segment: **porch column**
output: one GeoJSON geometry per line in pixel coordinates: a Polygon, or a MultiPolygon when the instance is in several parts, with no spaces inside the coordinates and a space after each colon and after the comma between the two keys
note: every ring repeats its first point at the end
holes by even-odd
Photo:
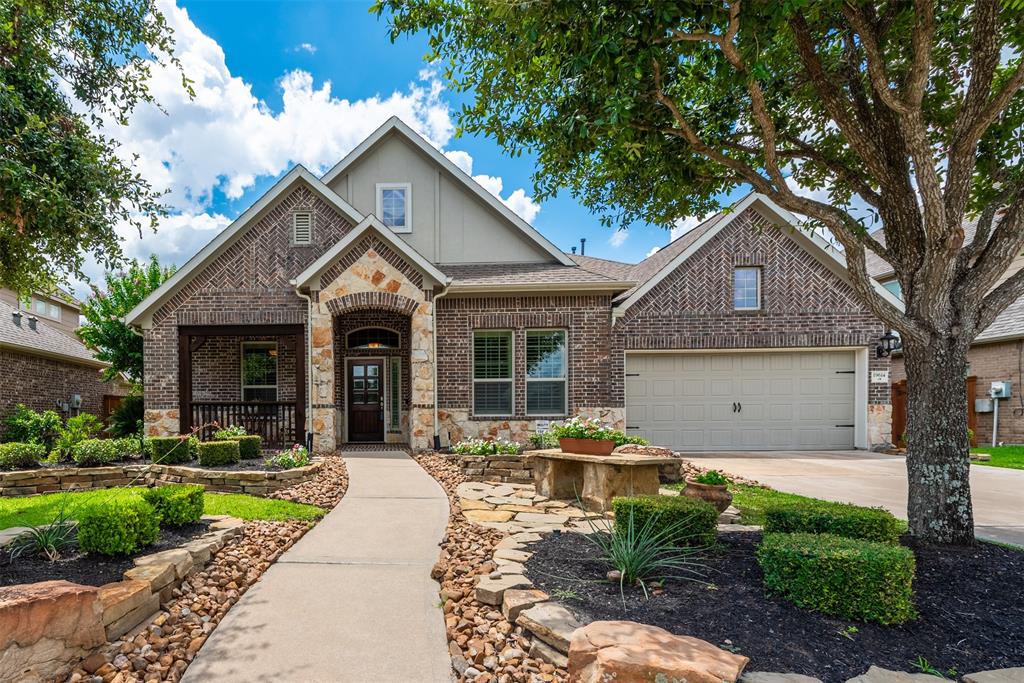
{"type": "Polygon", "coordinates": [[[411,318],[410,370],[411,388],[410,434],[410,446],[415,449],[425,449],[432,448],[433,440],[435,390],[433,383],[434,360],[433,355],[433,302],[428,300],[419,303],[411,318]]]}
{"type": "Polygon", "coordinates": [[[333,317],[323,304],[317,302],[313,307],[310,329],[312,346],[311,365],[313,392],[311,399],[312,419],[312,429],[314,433],[314,450],[319,453],[332,452],[336,447],[336,434],[334,398],[335,394],[333,334],[333,317]]]}

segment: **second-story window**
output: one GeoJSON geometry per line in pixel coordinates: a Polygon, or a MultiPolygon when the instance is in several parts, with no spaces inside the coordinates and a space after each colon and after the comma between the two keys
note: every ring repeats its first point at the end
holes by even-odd
{"type": "Polygon", "coordinates": [[[376,214],[385,225],[396,232],[412,232],[412,207],[411,184],[407,183],[378,183],[376,187],[376,214]]]}

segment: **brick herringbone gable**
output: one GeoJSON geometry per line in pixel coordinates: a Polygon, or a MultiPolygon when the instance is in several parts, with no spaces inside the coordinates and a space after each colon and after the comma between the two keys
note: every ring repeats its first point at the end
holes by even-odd
{"type": "Polygon", "coordinates": [[[320,286],[325,287],[336,279],[364,255],[372,250],[397,269],[416,287],[422,289],[423,285],[423,277],[419,270],[405,259],[376,235],[368,234],[351,247],[337,262],[321,275],[320,286]]]}

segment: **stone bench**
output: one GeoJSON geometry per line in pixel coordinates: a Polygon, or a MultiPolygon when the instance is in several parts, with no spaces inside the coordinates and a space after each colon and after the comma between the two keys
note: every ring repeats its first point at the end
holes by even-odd
{"type": "Polygon", "coordinates": [[[532,452],[534,463],[534,481],[539,494],[555,499],[580,499],[589,511],[606,512],[611,506],[611,499],[618,496],[641,495],[657,495],[659,487],[659,466],[678,462],[675,458],[615,453],[606,456],[565,453],[557,448],[532,452]]]}

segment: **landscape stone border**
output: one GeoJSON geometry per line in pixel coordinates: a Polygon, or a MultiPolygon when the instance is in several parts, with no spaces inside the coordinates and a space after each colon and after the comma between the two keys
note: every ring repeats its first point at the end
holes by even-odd
{"type": "Polygon", "coordinates": [[[0,497],[17,497],[64,491],[76,491],[102,489],[133,485],[146,486],[175,483],[198,484],[213,492],[240,493],[262,496],[312,479],[320,470],[323,461],[315,461],[307,466],[279,471],[257,470],[216,470],[184,465],[132,464],[84,468],[41,469],[0,472],[0,497]]]}

